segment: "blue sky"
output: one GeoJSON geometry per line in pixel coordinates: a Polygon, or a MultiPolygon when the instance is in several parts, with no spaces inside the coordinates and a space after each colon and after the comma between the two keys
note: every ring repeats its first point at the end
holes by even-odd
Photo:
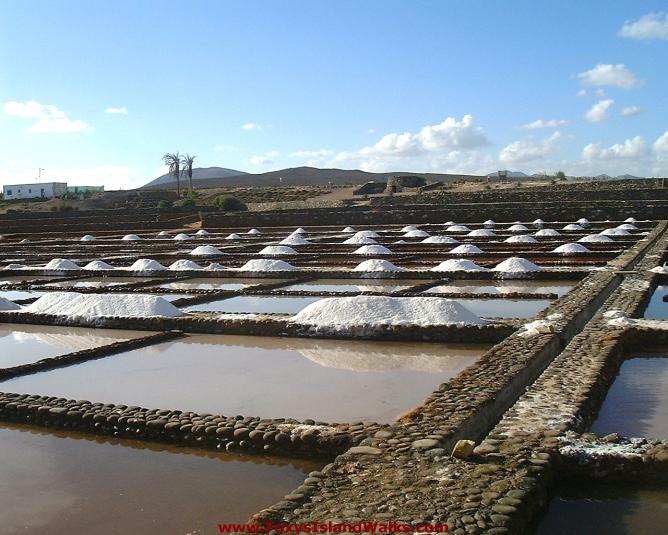
{"type": "Polygon", "coordinates": [[[532,172],[564,170],[569,174],[611,174],[668,175],[668,10],[665,1],[592,1],[369,0],[199,1],[58,1],[4,0],[0,5],[0,184],[33,180],[41,166],[44,180],[66,180],[74,184],[103,184],[109,189],[136,187],[162,173],[161,155],[171,150],[197,154],[197,166],[221,166],[254,172],[304,165],[377,171],[490,172],[500,168],[532,172]]]}

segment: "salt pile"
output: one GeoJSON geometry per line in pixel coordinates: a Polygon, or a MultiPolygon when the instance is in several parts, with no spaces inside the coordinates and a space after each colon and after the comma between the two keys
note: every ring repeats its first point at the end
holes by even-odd
{"type": "Polygon", "coordinates": [[[355,229],[349,226],[347,227],[345,227],[341,232],[347,233],[351,233],[355,232],[355,229]]]}
{"type": "Polygon", "coordinates": [[[627,230],[623,229],[615,228],[608,228],[610,229],[606,229],[599,233],[599,234],[607,236],[629,236],[630,234],[627,230]]]}
{"type": "Polygon", "coordinates": [[[600,243],[613,242],[614,240],[605,235],[597,234],[592,234],[583,237],[578,240],[578,242],[587,243],[600,243]]]}
{"type": "Polygon", "coordinates": [[[497,236],[495,232],[493,230],[487,229],[477,229],[467,233],[469,234],[466,235],[476,237],[474,236],[481,237],[493,237],[497,236]]]}
{"type": "Polygon", "coordinates": [[[83,267],[83,269],[88,270],[113,270],[114,267],[107,263],[103,261],[99,260],[95,260],[90,262],[83,267]]]}
{"type": "MultiPolygon", "coordinates": [[[[454,238],[447,236],[442,236],[431,236],[422,240],[422,243],[427,243],[448,244],[457,244],[460,242],[454,238]]],[[[400,242],[395,242],[398,243],[400,242]]]]}
{"type": "Polygon", "coordinates": [[[563,230],[570,231],[579,231],[586,230],[581,225],[575,224],[568,224],[563,227],[563,230]]]}
{"type": "Polygon", "coordinates": [[[278,243],[284,245],[307,245],[312,243],[310,241],[302,237],[298,234],[294,234],[285,238],[278,243]]]}
{"type": "Polygon", "coordinates": [[[251,228],[247,233],[247,234],[252,235],[260,235],[261,233],[262,232],[255,228],[251,228]]]}
{"type": "Polygon", "coordinates": [[[231,233],[224,239],[229,240],[239,240],[242,238],[237,234],[235,233],[231,233]]]}
{"type": "Polygon", "coordinates": [[[28,267],[27,266],[20,264],[16,263],[12,263],[7,265],[3,268],[6,270],[16,270],[25,269],[28,267]]]}
{"type": "Polygon", "coordinates": [[[166,231],[161,231],[156,235],[159,237],[169,237],[170,235],[170,233],[166,231]]]}
{"type": "Polygon", "coordinates": [[[508,229],[509,231],[514,232],[523,232],[528,230],[529,229],[525,226],[521,224],[512,224],[508,229]]]}
{"type": "Polygon", "coordinates": [[[517,335],[521,337],[532,337],[541,334],[545,334],[559,332],[561,331],[561,324],[546,320],[535,320],[535,321],[524,324],[520,330],[518,330],[517,335]]]}
{"type": "Polygon", "coordinates": [[[222,265],[218,263],[212,262],[205,268],[203,269],[214,271],[227,270],[227,268],[222,265]]]}
{"type": "Polygon", "coordinates": [[[51,292],[42,296],[32,304],[24,309],[25,311],[38,314],[49,314],[74,318],[97,319],[101,317],[152,317],[156,316],[171,317],[176,317],[184,315],[181,311],[162,297],[140,294],[83,294],[71,292],[51,292]]]}
{"type": "Polygon", "coordinates": [[[520,235],[516,236],[512,236],[504,240],[504,242],[511,243],[537,243],[538,241],[534,238],[532,236],[526,235],[520,235]]]}
{"type": "Polygon", "coordinates": [[[334,331],[345,329],[360,329],[372,331],[381,326],[411,325],[422,326],[457,325],[479,325],[488,323],[456,301],[434,297],[396,297],[374,296],[357,296],[353,297],[337,297],[321,299],[309,305],[293,317],[292,321],[299,324],[312,326],[334,331]]]}
{"type": "Polygon", "coordinates": [[[192,239],[192,237],[187,234],[181,233],[179,233],[172,239],[178,241],[183,241],[192,239]]]}
{"type": "Polygon", "coordinates": [[[381,245],[365,245],[353,251],[353,254],[363,255],[367,255],[371,256],[376,254],[383,255],[393,254],[391,250],[381,245]]]}
{"type": "Polygon", "coordinates": [[[496,222],[490,219],[487,219],[483,224],[485,227],[490,228],[494,227],[496,224],[496,222]]]}
{"type": "Polygon", "coordinates": [[[584,218],[581,218],[577,220],[576,223],[584,227],[586,227],[590,225],[590,223],[588,219],[584,218]]]}
{"type": "Polygon", "coordinates": [[[73,262],[69,260],[60,258],[55,258],[57,259],[53,259],[45,265],[44,269],[49,270],[77,270],[81,269],[78,265],[73,262]]]}
{"type": "Polygon", "coordinates": [[[554,229],[542,229],[533,234],[537,237],[551,237],[558,236],[562,235],[556,230],[554,229]]]}
{"type": "Polygon", "coordinates": [[[440,263],[440,264],[431,269],[431,271],[444,272],[451,272],[462,271],[466,272],[477,271],[487,271],[487,268],[482,267],[470,260],[466,259],[450,259],[440,263]]]}
{"type": "Polygon", "coordinates": [[[263,259],[252,259],[237,270],[241,271],[262,272],[275,271],[289,271],[298,269],[294,266],[281,260],[263,259]]]}
{"type": "Polygon", "coordinates": [[[414,231],[405,232],[404,237],[415,238],[420,238],[429,237],[429,233],[425,231],[421,230],[412,230],[414,231]]]}
{"type": "Polygon", "coordinates": [[[292,234],[295,234],[306,233],[306,230],[300,227],[294,231],[293,232],[292,234]]]}
{"type": "Polygon", "coordinates": [[[457,224],[453,221],[448,221],[444,223],[443,222],[443,226],[451,226],[457,224]]]}
{"type": "Polygon", "coordinates": [[[268,256],[285,255],[294,255],[299,253],[292,248],[287,246],[282,246],[268,246],[259,251],[259,254],[268,256]]]}
{"type": "Polygon", "coordinates": [[[141,272],[166,270],[166,267],[155,260],[151,259],[139,259],[130,266],[126,270],[141,272]]]}
{"type": "Polygon", "coordinates": [[[624,222],[629,223],[634,223],[638,221],[635,218],[631,217],[630,217],[626,219],[625,218],[624,222]]]}
{"type": "Polygon", "coordinates": [[[200,270],[203,268],[191,260],[180,259],[170,265],[168,269],[172,271],[183,271],[196,270],[200,270]]]}
{"type": "Polygon", "coordinates": [[[628,231],[633,230],[638,230],[638,227],[630,223],[624,223],[626,224],[622,224],[616,227],[617,229],[628,230],[628,231]]]}
{"type": "Polygon", "coordinates": [[[342,242],[343,244],[366,245],[375,244],[377,243],[373,238],[369,237],[362,237],[355,235],[347,239],[342,242]]]}
{"type": "MultiPolygon", "coordinates": [[[[401,239],[401,240],[394,241],[393,243],[396,244],[405,244],[409,242],[405,242],[407,241],[401,239]]],[[[423,240],[423,244],[425,241],[426,240],[423,240]]],[[[429,239],[428,237],[427,239],[429,239]]]]}
{"type": "Polygon", "coordinates": [[[80,241],[85,242],[90,241],[94,241],[96,240],[95,236],[93,236],[89,234],[86,235],[84,235],[81,239],[80,237],[80,241]]]}
{"type": "Polygon", "coordinates": [[[557,253],[566,254],[570,254],[587,253],[591,251],[579,243],[566,243],[554,249],[553,252],[557,253]]]}
{"type": "Polygon", "coordinates": [[[481,249],[474,245],[468,244],[462,244],[450,250],[449,254],[459,254],[463,255],[476,254],[480,254],[484,252],[481,249]]]}
{"type": "Polygon", "coordinates": [[[414,226],[408,225],[410,226],[404,226],[401,230],[401,232],[405,232],[404,233],[413,231],[418,230],[418,228],[414,226]]]}
{"type": "Polygon", "coordinates": [[[390,262],[385,260],[377,259],[371,259],[363,262],[358,265],[354,268],[354,271],[363,272],[392,272],[405,271],[405,269],[401,267],[397,266],[390,262]]]}
{"type": "Polygon", "coordinates": [[[446,230],[446,232],[470,232],[470,228],[464,225],[450,225],[446,230]]]}
{"type": "Polygon", "coordinates": [[[204,229],[199,229],[195,234],[195,235],[200,236],[206,236],[211,234],[208,231],[204,229]]]}
{"type": "Polygon", "coordinates": [[[219,256],[225,254],[221,250],[213,246],[206,245],[204,246],[199,246],[192,250],[189,254],[193,256],[219,256]]]}
{"type": "Polygon", "coordinates": [[[365,231],[361,231],[354,233],[356,234],[352,237],[356,237],[365,238],[363,237],[370,238],[376,238],[380,237],[379,234],[374,231],[370,230],[363,230],[365,231]]]}
{"type": "Polygon", "coordinates": [[[545,222],[541,219],[539,218],[535,220],[534,219],[533,224],[532,222],[533,226],[539,227],[543,225],[544,223],[545,222]]]}
{"type": "Polygon", "coordinates": [[[5,298],[1,297],[0,298],[0,311],[5,311],[20,310],[21,308],[20,306],[13,302],[5,298]]]}
{"type": "Polygon", "coordinates": [[[122,237],[122,241],[138,241],[142,239],[138,235],[134,234],[129,234],[122,237]]]}
{"type": "Polygon", "coordinates": [[[510,257],[491,269],[493,271],[506,274],[515,275],[523,274],[532,272],[543,271],[540,267],[528,260],[520,257],[510,257]]]}

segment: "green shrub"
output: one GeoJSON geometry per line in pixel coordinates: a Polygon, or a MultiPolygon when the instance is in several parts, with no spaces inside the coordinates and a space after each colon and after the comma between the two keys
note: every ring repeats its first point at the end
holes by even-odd
{"type": "Polygon", "coordinates": [[[172,207],[173,203],[170,201],[166,200],[162,199],[164,200],[160,200],[157,205],[158,208],[168,208],[172,207]]]}
{"type": "Polygon", "coordinates": [[[215,205],[220,209],[224,211],[247,211],[248,209],[246,204],[236,197],[228,195],[222,195],[215,198],[215,205]]]}
{"type": "Polygon", "coordinates": [[[175,206],[184,207],[194,207],[196,203],[194,199],[189,197],[187,197],[179,200],[174,203],[175,206]]]}

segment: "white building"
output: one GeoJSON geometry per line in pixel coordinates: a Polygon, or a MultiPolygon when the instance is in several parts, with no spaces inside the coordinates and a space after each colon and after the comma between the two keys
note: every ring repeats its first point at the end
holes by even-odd
{"type": "Polygon", "coordinates": [[[12,185],[7,185],[3,186],[3,196],[5,200],[19,199],[50,198],[59,197],[66,193],[67,189],[67,184],[63,182],[48,182],[44,183],[39,183],[12,185]]]}

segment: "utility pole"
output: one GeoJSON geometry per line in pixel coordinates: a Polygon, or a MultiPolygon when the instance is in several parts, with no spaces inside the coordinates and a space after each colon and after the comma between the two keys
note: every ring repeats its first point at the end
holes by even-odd
{"type": "Polygon", "coordinates": [[[38,167],[38,172],[37,183],[40,183],[41,179],[41,172],[46,169],[40,167],[39,169],[38,167]]]}

